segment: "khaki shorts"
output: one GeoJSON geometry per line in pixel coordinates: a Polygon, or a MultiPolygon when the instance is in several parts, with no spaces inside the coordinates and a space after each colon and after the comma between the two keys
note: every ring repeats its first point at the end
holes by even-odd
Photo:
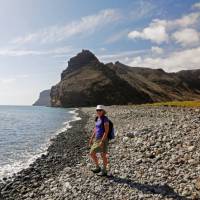
{"type": "Polygon", "coordinates": [[[103,146],[104,147],[100,147],[99,145],[101,141],[101,139],[97,139],[95,138],[90,150],[90,153],[95,153],[93,152],[98,153],[107,153],[108,151],[108,139],[105,140],[103,146]]]}

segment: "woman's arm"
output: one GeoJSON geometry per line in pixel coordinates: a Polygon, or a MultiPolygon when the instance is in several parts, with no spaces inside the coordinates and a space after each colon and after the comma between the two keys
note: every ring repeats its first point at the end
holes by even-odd
{"type": "Polygon", "coordinates": [[[104,142],[106,139],[108,135],[109,127],[109,122],[105,122],[104,125],[104,129],[105,131],[102,138],[101,142],[104,142]]]}
{"type": "Polygon", "coordinates": [[[96,133],[95,129],[94,127],[92,135],[89,141],[89,145],[91,145],[93,142],[93,140],[95,136],[95,131],[96,133]]]}

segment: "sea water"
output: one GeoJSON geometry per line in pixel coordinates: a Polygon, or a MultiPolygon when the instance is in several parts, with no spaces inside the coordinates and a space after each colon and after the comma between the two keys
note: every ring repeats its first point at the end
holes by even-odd
{"type": "Polygon", "coordinates": [[[59,133],[66,130],[69,126],[69,122],[74,120],[78,120],[78,117],[76,116],[75,109],[57,108],[50,107],[36,106],[0,106],[0,178],[11,176],[14,173],[16,173],[22,169],[27,167],[38,157],[45,152],[50,144],[50,139],[55,136],[59,133]]]}

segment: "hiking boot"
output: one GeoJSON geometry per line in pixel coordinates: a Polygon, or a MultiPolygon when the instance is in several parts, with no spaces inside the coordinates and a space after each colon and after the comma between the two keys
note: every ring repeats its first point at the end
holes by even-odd
{"type": "Polygon", "coordinates": [[[102,176],[107,176],[107,170],[106,169],[102,169],[100,173],[97,175],[102,176]]]}
{"type": "Polygon", "coordinates": [[[101,167],[97,167],[93,169],[90,170],[94,173],[98,173],[101,172],[101,167]]]}

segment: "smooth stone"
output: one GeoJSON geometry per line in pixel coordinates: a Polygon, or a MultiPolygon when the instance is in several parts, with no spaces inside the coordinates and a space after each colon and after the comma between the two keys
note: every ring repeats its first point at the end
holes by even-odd
{"type": "Polygon", "coordinates": [[[70,183],[69,182],[65,182],[67,183],[64,183],[64,187],[67,189],[71,189],[72,187],[70,183]]]}
{"type": "Polygon", "coordinates": [[[200,190],[200,176],[196,181],[195,186],[197,190],[200,190]]]}
{"type": "Polygon", "coordinates": [[[123,137],[122,141],[125,143],[126,142],[130,139],[129,138],[125,136],[126,137],[123,137]]]}
{"type": "Polygon", "coordinates": [[[189,146],[188,148],[188,152],[189,150],[190,152],[194,150],[195,148],[195,146],[189,146]]]}

